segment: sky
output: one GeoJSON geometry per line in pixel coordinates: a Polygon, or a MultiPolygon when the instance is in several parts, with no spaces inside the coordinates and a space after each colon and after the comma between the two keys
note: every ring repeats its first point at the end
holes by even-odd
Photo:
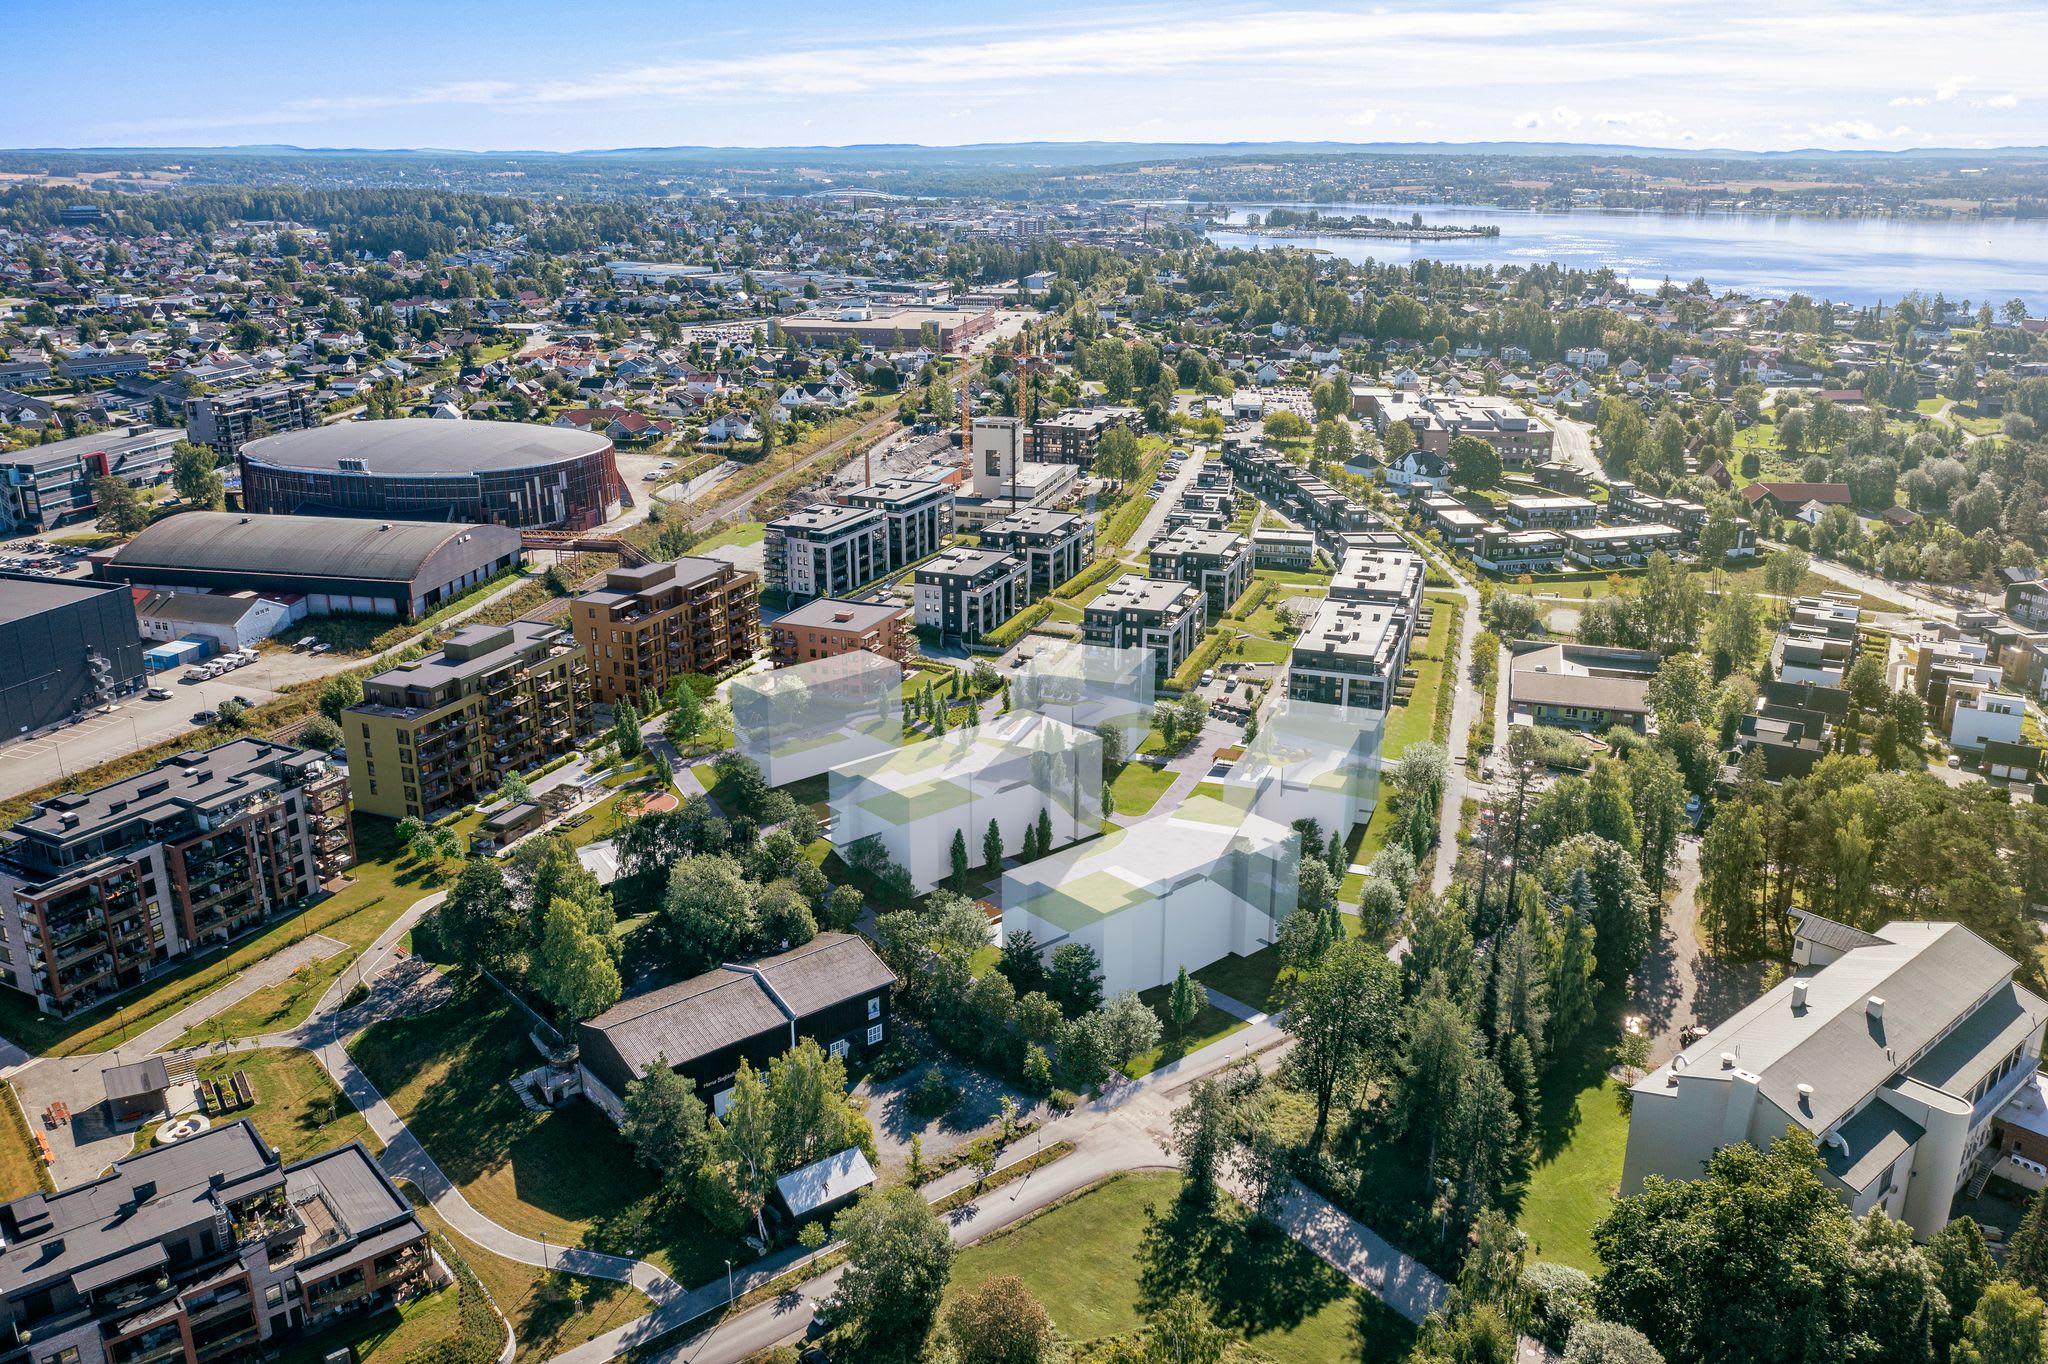
{"type": "Polygon", "coordinates": [[[2048,2],[1816,0],[1746,7],[1719,0],[1467,0],[1295,3],[923,3],[919,0],[770,0],[766,3],[521,0],[358,0],[352,4],[99,1],[89,6],[15,0],[6,22],[13,52],[0,105],[0,146],[200,146],[272,143],[334,147],[570,150],[663,145],[761,146],[1046,141],[1539,141],[1762,150],[2038,145],[2048,141],[2048,94],[2039,93],[2039,61],[2048,50],[2048,2]]]}

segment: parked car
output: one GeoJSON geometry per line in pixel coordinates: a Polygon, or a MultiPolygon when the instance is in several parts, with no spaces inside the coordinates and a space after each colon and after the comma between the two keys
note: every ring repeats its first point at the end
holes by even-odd
{"type": "Polygon", "coordinates": [[[203,709],[194,713],[191,718],[193,724],[213,724],[219,717],[217,711],[210,709],[203,709]]]}
{"type": "Polygon", "coordinates": [[[147,699],[160,701],[171,699],[172,694],[169,690],[162,687],[152,686],[144,693],[147,699]]]}

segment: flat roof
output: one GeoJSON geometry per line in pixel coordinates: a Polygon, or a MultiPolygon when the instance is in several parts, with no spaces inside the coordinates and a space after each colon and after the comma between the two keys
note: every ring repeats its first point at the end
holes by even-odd
{"type": "Polygon", "coordinates": [[[321,761],[319,753],[246,735],[204,750],[175,754],[145,771],[85,792],[66,793],[39,803],[31,814],[12,826],[18,831],[57,840],[90,835],[110,820],[162,819],[175,810],[215,805],[260,793],[276,783],[269,771],[275,764],[302,757],[306,762],[321,761]]]}
{"type": "Polygon", "coordinates": [[[823,628],[859,632],[876,627],[891,619],[904,615],[907,608],[897,605],[853,601],[844,599],[826,597],[815,599],[786,613],[771,623],[771,628],[823,628]]]}
{"type": "Polygon", "coordinates": [[[1180,606],[1192,606],[1201,596],[1197,588],[1185,582],[1152,578],[1133,573],[1127,573],[1117,578],[1102,592],[1086,605],[1086,612],[1139,610],[1165,612],[1180,606]]]}
{"type": "Polygon", "coordinates": [[[514,470],[603,454],[613,448],[603,435],[571,428],[496,421],[439,421],[424,418],[339,422],[315,428],[271,435],[243,445],[240,454],[253,465],[318,472],[340,472],[342,460],[364,460],[367,475],[463,475],[488,470],[514,470]]]}
{"type": "Polygon", "coordinates": [[[829,503],[816,503],[767,523],[770,529],[817,531],[836,531],[846,529],[877,516],[877,509],[829,503]]]}
{"type": "Polygon", "coordinates": [[[70,582],[28,577],[24,575],[0,574],[0,625],[31,618],[40,614],[89,601],[109,591],[126,592],[126,585],[94,582],[70,582]]]}

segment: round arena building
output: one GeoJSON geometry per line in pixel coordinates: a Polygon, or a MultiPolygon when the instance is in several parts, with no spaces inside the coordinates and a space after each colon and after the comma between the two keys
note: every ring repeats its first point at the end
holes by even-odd
{"type": "Polygon", "coordinates": [[[244,508],[250,512],[497,524],[516,528],[591,529],[616,516],[627,498],[610,441],[601,435],[569,428],[494,421],[397,419],[343,422],[260,438],[242,445],[239,457],[244,508]]]}

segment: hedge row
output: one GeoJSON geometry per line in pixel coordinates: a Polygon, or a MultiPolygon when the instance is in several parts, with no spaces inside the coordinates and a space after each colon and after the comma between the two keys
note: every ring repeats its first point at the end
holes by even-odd
{"type": "Polygon", "coordinates": [[[1212,628],[1201,645],[1190,655],[1173,675],[1168,684],[1170,689],[1184,691],[1196,685],[1202,672],[1219,663],[1235,632],[1219,628],[1212,628]]]}
{"type": "Polygon", "coordinates": [[[1058,587],[1052,595],[1063,600],[1077,601],[1097,585],[1114,575],[1127,571],[1127,566],[1114,557],[1106,557],[1097,560],[1058,587]]]}
{"type": "Polygon", "coordinates": [[[1022,610],[1001,625],[982,636],[981,642],[1005,650],[1019,641],[1034,627],[1043,621],[1050,612],[1052,603],[1049,599],[1041,599],[1022,610]]]}
{"type": "Polygon", "coordinates": [[[503,1352],[507,1328],[478,1278],[445,1237],[435,1236],[440,1255],[455,1277],[459,1303],[458,1326],[450,1335],[411,1350],[403,1357],[403,1364],[495,1364],[503,1352]]]}

